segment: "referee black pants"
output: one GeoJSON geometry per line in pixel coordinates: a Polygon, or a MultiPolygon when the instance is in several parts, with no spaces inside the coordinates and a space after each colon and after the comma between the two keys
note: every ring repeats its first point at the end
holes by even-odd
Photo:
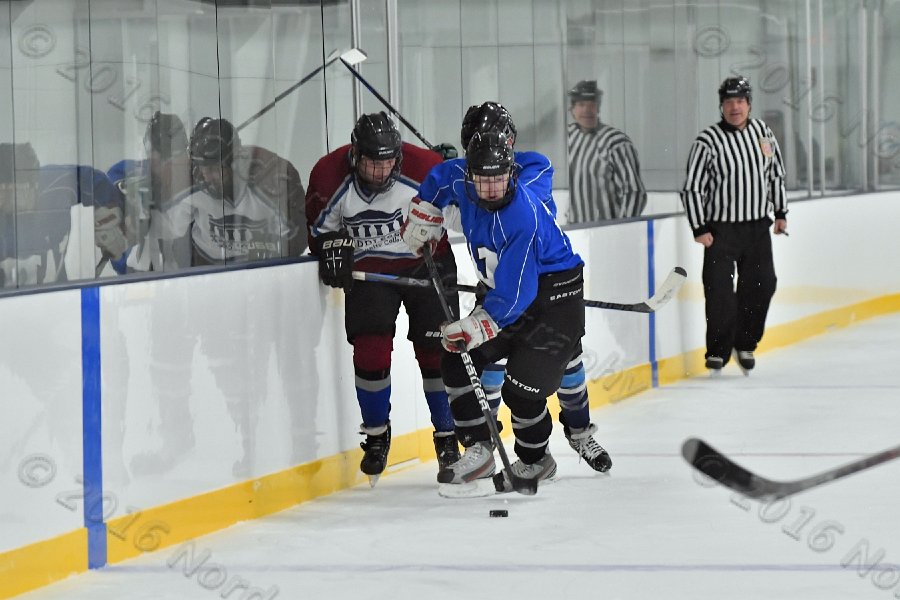
{"type": "Polygon", "coordinates": [[[776,288],[769,218],[756,221],[733,223],[715,222],[709,224],[714,240],[713,245],[705,249],[702,275],[704,287],[707,325],[706,340],[706,357],[713,356],[722,357],[727,364],[733,349],[754,351],[763,336],[768,309],[776,288]],[[735,266],[738,279],[735,287],[735,266]]]}

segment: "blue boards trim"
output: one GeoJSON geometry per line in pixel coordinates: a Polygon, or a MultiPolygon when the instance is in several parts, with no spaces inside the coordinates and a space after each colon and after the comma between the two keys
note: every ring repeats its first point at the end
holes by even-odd
{"type": "Polygon", "coordinates": [[[82,364],[83,392],[83,455],[84,525],[88,532],[88,568],[93,569],[103,567],[107,563],[106,526],[104,519],[102,464],[100,318],[99,297],[99,287],[90,287],[81,289],[82,364]]]}
{"type": "MultiPolygon", "coordinates": [[[[647,222],[647,248],[648,282],[648,297],[652,297],[655,293],[655,253],[654,230],[654,221],[650,218],[647,222]]],[[[655,350],[656,342],[656,332],[655,313],[651,312],[649,315],[648,354],[651,370],[652,387],[655,388],[659,387],[659,375],[658,364],[655,350]]]]}

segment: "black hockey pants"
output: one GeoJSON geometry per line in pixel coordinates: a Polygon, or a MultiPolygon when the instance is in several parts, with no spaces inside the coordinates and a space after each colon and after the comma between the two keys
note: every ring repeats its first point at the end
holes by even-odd
{"type": "MultiPolygon", "coordinates": [[[[497,337],[470,352],[479,379],[485,365],[507,357],[506,373],[501,393],[512,414],[513,430],[516,439],[515,452],[525,463],[534,463],[544,455],[552,426],[552,420],[546,405],[546,398],[558,389],[565,370],[571,359],[581,352],[580,341],[584,334],[583,276],[581,267],[540,277],[537,297],[519,319],[501,330],[497,337]]],[[[475,395],[471,380],[459,354],[445,352],[441,364],[442,375],[447,389],[458,437],[465,445],[490,439],[488,427],[475,395]]]]}

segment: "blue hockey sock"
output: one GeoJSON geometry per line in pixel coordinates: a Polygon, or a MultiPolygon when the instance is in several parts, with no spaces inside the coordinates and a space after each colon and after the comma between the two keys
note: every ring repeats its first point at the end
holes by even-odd
{"type": "Polygon", "coordinates": [[[497,414],[501,400],[501,392],[504,380],[505,370],[505,365],[493,363],[486,366],[481,377],[481,383],[485,393],[488,403],[491,408],[493,415],[497,414]]]}
{"type": "Polygon", "coordinates": [[[380,427],[388,421],[390,412],[391,380],[389,374],[384,380],[372,381],[356,377],[356,392],[363,422],[366,427],[380,427]]]}
{"type": "Polygon", "coordinates": [[[586,386],[586,376],[580,354],[576,359],[570,362],[563,377],[557,394],[561,410],[560,419],[562,423],[570,428],[580,429],[589,426],[590,420],[589,403],[586,386]]]}
{"type": "Polygon", "coordinates": [[[440,391],[425,391],[425,396],[431,415],[431,420],[435,430],[441,432],[448,432],[454,430],[454,422],[449,403],[447,393],[443,388],[443,384],[441,384],[442,388],[440,391]]]}

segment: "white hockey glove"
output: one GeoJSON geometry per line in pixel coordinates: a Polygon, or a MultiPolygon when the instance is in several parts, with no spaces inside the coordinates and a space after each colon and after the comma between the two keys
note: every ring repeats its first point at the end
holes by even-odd
{"type": "Polygon", "coordinates": [[[117,207],[94,206],[94,216],[95,228],[94,233],[95,245],[102,250],[104,256],[116,260],[129,248],[129,243],[126,237],[122,217],[121,209],[117,207]]]}
{"type": "Polygon", "coordinates": [[[442,327],[442,344],[447,351],[459,353],[458,342],[463,342],[467,351],[474,349],[497,336],[501,329],[492,318],[482,307],[477,308],[467,317],[442,327]]]}
{"type": "Polygon", "coordinates": [[[414,197],[410,204],[408,216],[401,228],[401,237],[414,255],[422,255],[422,248],[426,243],[431,245],[433,250],[442,236],[444,219],[442,211],[433,205],[414,197]]]}

